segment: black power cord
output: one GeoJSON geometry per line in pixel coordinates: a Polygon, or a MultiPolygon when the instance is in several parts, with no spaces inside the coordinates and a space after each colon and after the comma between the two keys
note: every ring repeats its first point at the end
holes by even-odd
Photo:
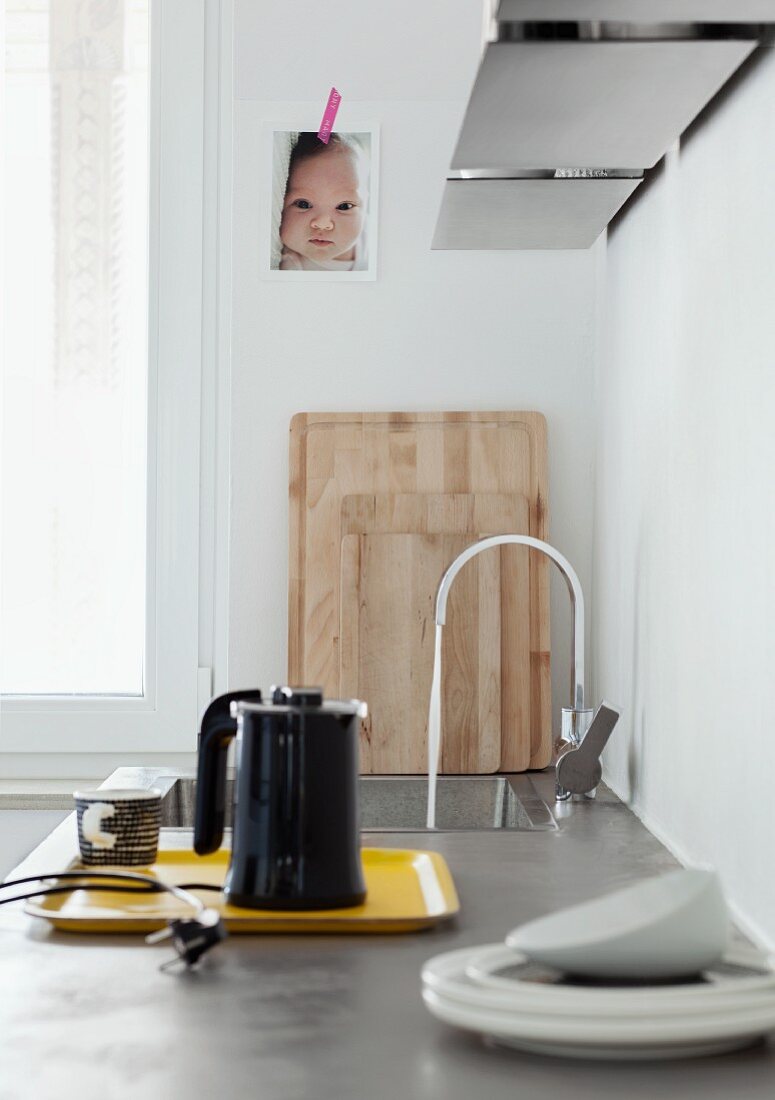
{"type": "MultiPolygon", "coordinates": [[[[220,891],[220,887],[197,883],[173,885],[137,872],[104,872],[83,870],[63,872],[47,875],[34,875],[4,882],[0,886],[0,890],[22,886],[33,882],[52,883],[68,880],[67,885],[46,885],[34,890],[0,899],[0,905],[32,898],[67,893],[79,890],[139,894],[169,893],[193,908],[196,914],[194,918],[169,920],[166,927],[146,937],[146,943],[155,943],[170,937],[177,956],[172,963],[181,961],[188,967],[193,966],[204,954],[228,936],[218,910],[207,908],[190,890],[220,891]]],[[[166,962],[161,969],[165,969],[171,964],[166,962]]]]}

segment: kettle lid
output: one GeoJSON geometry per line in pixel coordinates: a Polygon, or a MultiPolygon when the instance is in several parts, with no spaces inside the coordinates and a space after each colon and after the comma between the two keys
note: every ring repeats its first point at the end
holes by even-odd
{"type": "Polygon", "coordinates": [[[271,685],[270,694],[272,703],[278,705],[321,706],[323,702],[323,689],[318,687],[291,687],[279,685],[271,685]]]}
{"type": "Polygon", "coordinates": [[[255,713],[272,714],[302,709],[316,711],[344,717],[353,715],[364,718],[368,715],[367,703],[356,699],[342,700],[324,700],[323,691],[320,687],[291,687],[279,685],[273,685],[270,690],[270,701],[264,702],[242,699],[237,699],[231,702],[231,712],[232,718],[247,712],[255,713]]]}

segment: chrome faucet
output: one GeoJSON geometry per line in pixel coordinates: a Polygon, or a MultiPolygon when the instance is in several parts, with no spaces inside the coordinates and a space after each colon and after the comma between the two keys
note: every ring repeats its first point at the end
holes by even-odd
{"type": "Polygon", "coordinates": [[[562,721],[560,737],[554,746],[556,800],[564,801],[575,795],[593,799],[600,776],[599,756],[618,718],[618,711],[604,703],[595,715],[595,733],[582,752],[581,747],[593,722],[593,711],[585,706],[584,665],[584,599],[578,575],[565,557],[548,543],[529,536],[514,534],[504,534],[484,538],[470,545],[452,562],[443,575],[437,592],[435,619],[437,626],[445,625],[447,602],[451,586],[460,569],[471,559],[485,550],[507,544],[523,545],[545,554],[556,565],[566,582],[571,600],[571,706],[562,708],[562,721]]]}

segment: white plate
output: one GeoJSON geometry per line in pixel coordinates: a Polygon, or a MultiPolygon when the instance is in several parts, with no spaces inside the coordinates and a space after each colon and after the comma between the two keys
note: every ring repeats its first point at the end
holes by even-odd
{"type": "Polygon", "coordinates": [[[529,1007],[516,1007],[507,1003],[488,1003],[475,997],[452,994],[424,985],[423,990],[466,1013],[482,1013],[492,1019],[497,1018],[507,1024],[521,1027],[525,1024],[551,1028],[553,1034],[573,1034],[583,1041],[603,1034],[635,1040],[648,1036],[650,1041],[669,1037],[678,1030],[690,1029],[694,1032],[706,1033],[710,1029],[719,1028],[725,1030],[730,1020],[750,1020],[757,1024],[770,1021],[775,1029],[775,998],[765,999],[758,997],[744,1008],[735,1007],[709,1013],[705,1011],[686,1013],[668,1018],[664,1014],[652,1013],[638,1016],[604,1015],[581,1015],[577,1012],[535,1012],[529,1007]]]}
{"type": "Polygon", "coordinates": [[[423,1000],[430,1012],[444,1023],[476,1033],[494,1041],[521,1049],[555,1056],[615,1060],[680,1058],[719,1053],[749,1045],[775,1027],[775,1004],[764,1014],[744,1015],[736,1014],[724,1020],[705,1021],[692,1027],[675,1023],[662,1028],[616,1030],[608,1025],[578,1024],[574,1027],[565,1022],[486,1011],[460,1005],[427,988],[423,992],[423,1000]]]}
{"type": "Polygon", "coordinates": [[[730,1003],[692,1006],[668,1013],[656,1010],[631,1009],[626,1013],[615,1009],[590,1011],[582,1005],[537,1006],[526,1001],[518,1001],[469,986],[453,987],[424,983],[423,988],[463,1007],[504,1014],[515,1017],[527,1016],[537,1020],[552,1021],[562,1029],[567,1025],[574,1027],[582,1018],[596,1027],[622,1027],[627,1024],[639,1029],[654,1023],[674,1026],[688,1019],[695,1021],[713,1019],[726,1019],[733,1013],[744,1013],[754,1010],[775,1011],[775,997],[764,994],[753,994],[746,1000],[739,998],[730,1003]]]}
{"type": "Polygon", "coordinates": [[[720,966],[706,973],[707,982],[695,984],[601,988],[564,984],[548,972],[546,982],[498,976],[497,970],[527,964],[524,957],[499,944],[476,948],[467,948],[435,957],[423,966],[422,977],[425,986],[461,1002],[555,1016],[561,1014],[643,1019],[650,1015],[684,1015],[688,1012],[711,1013],[749,1008],[754,1003],[775,1001],[775,973],[769,968],[767,960],[757,952],[738,949],[727,953],[720,966]],[[734,972],[739,969],[751,971],[739,975],[734,972]]]}
{"type": "Polygon", "coordinates": [[[750,1046],[761,1038],[758,1034],[732,1040],[697,1044],[687,1043],[656,1045],[652,1047],[611,1047],[590,1045],[579,1047],[557,1043],[543,1043],[489,1036],[484,1040],[496,1046],[503,1046],[529,1053],[541,1054],[546,1056],[593,1060],[618,1061],[659,1061],[710,1056],[733,1052],[750,1046]]]}
{"type": "Polygon", "coordinates": [[[466,972],[495,980],[494,971],[505,965],[514,965],[514,953],[500,945],[447,952],[429,961],[423,969],[423,1000],[431,1013],[445,1022],[519,1048],[567,1057],[620,1059],[690,1057],[736,1049],[775,1029],[775,976],[760,954],[749,951],[731,951],[723,959],[726,966],[751,968],[752,974],[731,978],[721,971],[706,984],[650,988],[635,987],[606,989],[540,984],[533,981],[498,979],[507,989],[477,985],[466,972]]]}
{"type": "MultiPolygon", "coordinates": [[[[528,1004],[535,1010],[537,997],[545,1007],[562,1004],[570,1009],[592,1013],[641,1016],[646,1012],[668,1014],[748,1007],[752,998],[775,998],[775,973],[766,958],[754,950],[740,949],[728,951],[719,963],[703,972],[704,981],[690,984],[619,985],[611,987],[569,985],[561,982],[526,980],[498,976],[498,971],[519,966],[531,967],[525,957],[502,944],[471,951],[464,963],[464,979],[475,989],[500,993],[514,1001],[528,1004]]],[[[447,972],[454,981],[454,968],[447,972]]]]}

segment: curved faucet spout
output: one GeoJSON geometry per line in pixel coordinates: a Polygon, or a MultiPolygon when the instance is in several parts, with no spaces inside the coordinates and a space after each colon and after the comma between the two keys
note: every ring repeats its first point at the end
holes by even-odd
{"type": "Polygon", "coordinates": [[[572,623],[571,682],[571,707],[575,710],[583,710],[585,705],[584,670],[584,601],[580,582],[577,574],[567,559],[551,545],[533,537],[515,534],[504,534],[484,538],[470,545],[454,560],[444,573],[437,591],[435,621],[437,625],[443,626],[445,622],[447,600],[451,586],[460,569],[470,560],[485,550],[507,544],[523,545],[543,553],[553,561],[565,579],[571,599],[572,623]]]}

